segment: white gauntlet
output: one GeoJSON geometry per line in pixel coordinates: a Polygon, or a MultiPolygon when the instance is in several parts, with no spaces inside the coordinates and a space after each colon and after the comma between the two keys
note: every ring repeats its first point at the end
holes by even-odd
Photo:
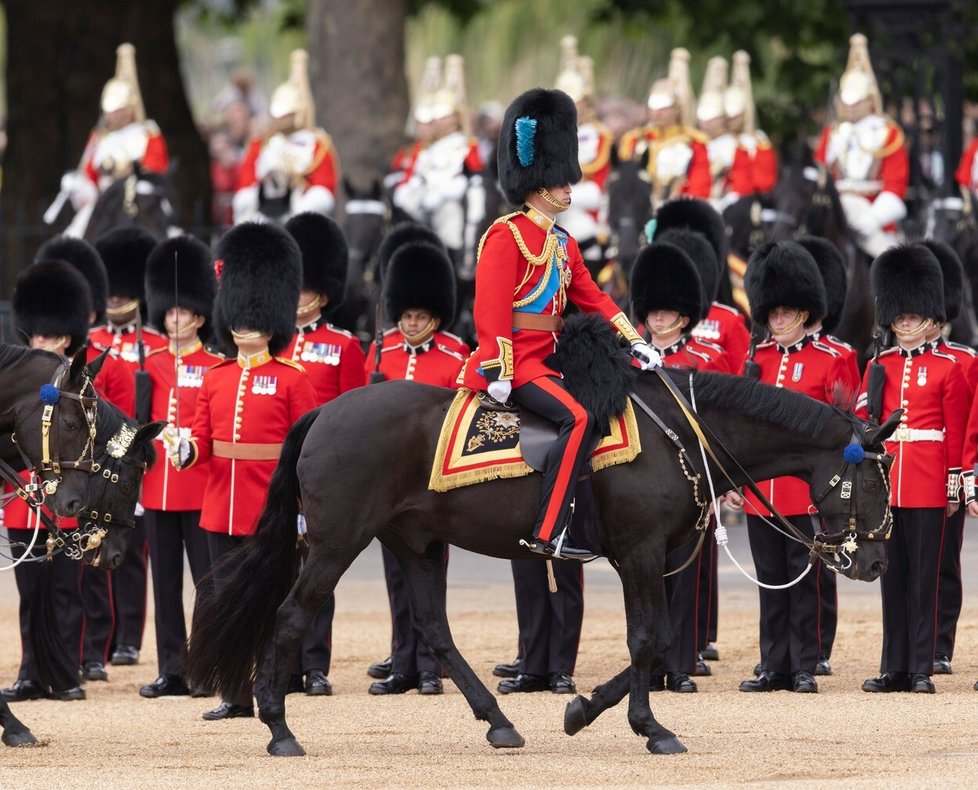
{"type": "Polygon", "coordinates": [[[975,477],[973,469],[961,473],[961,484],[964,504],[968,504],[976,500],[975,481],[975,477]]]}
{"type": "Polygon", "coordinates": [[[955,503],[959,502],[962,488],[961,480],[962,476],[961,470],[957,468],[949,469],[947,484],[947,498],[949,503],[955,503]]]}

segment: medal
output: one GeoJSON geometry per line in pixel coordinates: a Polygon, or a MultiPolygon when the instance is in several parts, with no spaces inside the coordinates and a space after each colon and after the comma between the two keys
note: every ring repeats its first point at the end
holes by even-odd
{"type": "Polygon", "coordinates": [[[791,380],[795,383],[800,382],[802,377],[804,367],[803,363],[797,362],[794,365],[791,380]]]}
{"type": "Polygon", "coordinates": [[[205,369],[203,366],[180,365],[178,372],[178,387],[185,387],[198,388],[202,386],[205,369]]]}
{"type": "Polygon", "coordinates": [[[917,385],[921,387],[925,386],[927,381],[927,367],[923,366],[918,369],[917,376],[917,385]]]}
{"type": "Polygon", "coordinates": [[[258,395],[272,395],[276,394],[277,388],[277,376],[260,375],[255,377],[253,381],[252,393],[258,395]]]}

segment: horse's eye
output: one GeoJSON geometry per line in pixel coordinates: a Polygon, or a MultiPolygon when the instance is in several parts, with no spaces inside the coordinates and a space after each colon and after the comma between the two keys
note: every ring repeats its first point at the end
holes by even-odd
{"type": "Polygon", "coordinates": [[[62,420],[62,429],[67,432],[73,432],[78,430],[78,422],[73,418],[66,418],[62,420]]]}

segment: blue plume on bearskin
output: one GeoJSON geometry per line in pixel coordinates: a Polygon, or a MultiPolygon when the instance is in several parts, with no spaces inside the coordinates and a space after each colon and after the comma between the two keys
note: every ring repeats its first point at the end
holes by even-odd
{"type": "Polygon", "coordinates": [[[145,283],[148,323],[163,331],[165,313],[174,306],[188,309],[206,319],[200,333],[203,338],[209,337],[210,325],[217,288],[212,255],[210,248],[191,235],[182,235],[161,241],[154,249],[147,260],[145,283]]]}
{"type": "Polygon", "coordinates": [[[871,282],[876,302],[877,322],[882,327],[890,327],[900,314],[917,315],[942,323],[946,321],[943,281],[940,264],[932,252],[923,245],[908,244],[891,247],[876,258],[871,267],[871,282]]]}
{"type": "Polygon", "coordinates": [[[751,308],[752,320],[761,325],[766,325],[771,311],[778,306],[809,312],[809,317],[805,324],[810,327],[826,315],[826,299],[825,288],[817,264],[809,252],[798,243],[788,242],[767,242],[756,249],[749,259],[745,279],[745,287],[751,308]]]}
{"type": "Polygon", "coordinates": [[[92,311],[90,291],[86,280],[80,272],[63,260],[36,262],[21,272],[16,281],[12,298],[12,305],[15,329],[23,339],[29,340],[32,335],[39,335],[51,338],[67,335],[70,339],[66,352],[72,354],[83,346],[88,336],[90,315],[92,311]]]}
{"type": "Polygon", "coordinates": [[[445,250],[444,243],[439,235],[432,229],[420,223],[411,221],[397,223],[381,240],[377,253],[377,271],[381,283],[383,283],[387,268],[394,252],[402,246],[414,242],[425,242],[445,250]]]}
{"type": "Polygon", "coordinates": [[[537,120],[526,116],[515,119],[516,147],[517,157],[521,166],[525,168],[531,166],[534,161],[534,139],[537,127],[537,120]]]}
{"type": "Polygon", "coordinates": [[[685,228],[673,228],[657,236],[656,241],[673,245],[682,250],[690,259],[697,269],[702,286],[704,296],[701,315],[697,319],[705,318],[717,296],[720,284],[720,270],[712,247],[707,240],[701,233],[685,228]]]}
{"type": "Polygon", "coordinates": [[[673,310],[691,319],[686,330],[691,330],[704,316],[704,298],[702,282],[696,266],[684,250],[670,243],[660,241],[643,248],[639,253],[633,265],[631,284],[631,293],[633,314],[639,322],[644,322],[648,314],[655,310],[673,310]]]}
{"type": "Polygon", "coordinates": [[[315,212],[304,212],[294,216],[287,221],[285,228],[297,242],[302,255],[303,279],[302,289],[326,295],[329,300],[322,313],[328,316],[341,306],[344,298],[349,260],[349,250],[343,230],[335,220],[315,212]]]}
{"type": "Polygon", "coordinates": [[[456,302],[456,286],[454,270],[451,261],[443,247],[424,242],[414,242],[403,245],[395,250],[389,263],[383,285],[384,308],[389,320],[396,323],[406,309],[426,309],[441,320],[443,326],[448,326],[455,320],[456,302]]]}
{"type": "Polygon", "coordinates": [[[927,239],[917,242],[927,248],[936,258],[941,268],[942,273],[945,311],[947,322],[954,322],[960,314],[964,297],[965,279],[964,267],[960,258],[955,250],[946,243],[938,240],[927,239]]]}
{"type": "Polygon", "coordinates": [[[108,295],[143,301],[145,297],[144,281],[146,261],[158,241],[145,230],[135,227],[113,229],[96,240],[95,246],[105,265],[108,277],[108,295]]]}
{"type": "Polygon", "coordinates": [[[845,304],[848,284],[845,263],[837,247],[823,237],[805,236],[794,240],[809,252],[815,261],[822,277],[826,295],[826,313],[822,326],[825,333],[832,333],[839,324],[845,304]]]}
{"type": "Polygon", "coordinates": [[[69,264],[82,274],[89,286],[93,310],[95,314],[95,325],[104,321],[108,290],[108,278],[105,266],[97,250],[85,240],[64,235],[58,235],[45,242],[38,251],[35,257],[35,262],[51,260],[60,260],[69,264]]]}
{"type": "Polygon", "coordinates": [[[701,233],[707,240],[713,249],[718,267],[724,271],[726,267],[726,229],[721,216],[708,202],[694,198],[677,198],[666,203],[659,208],[656,215],[657,222],[654,240],[659,240],[660,235],[672,229],[683,228],[701,233]]]}

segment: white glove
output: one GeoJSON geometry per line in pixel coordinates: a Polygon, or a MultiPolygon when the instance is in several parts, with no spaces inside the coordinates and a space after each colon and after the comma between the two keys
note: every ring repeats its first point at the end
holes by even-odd
{"type": "Polygon", "coordinates": [[[662,365],[661,358],[658,352],[647,343],[643,342],[632,343],[631,349],[631,353],[639,362],[642,370],[647,370],[662,365]]]}
{"type": "Polygon", "coordinates": [[[885,191],[878,194],[871,206],[870,213],[877,226],[881,228],[903,219],[907,213],[906,203],[894,193],[885,191]]]}
{"type": "Polygon", "coordinates": [[[83,173],[76,170],[64,174],[61,180],[60,188],[63,192],[67,193],[76,212],[97,200],[98,196],[98,190],[95,184],[83,173]]]}
{"type": "Polygon", "coordinates": [[[320,185],[313,185],[300,195],[293,194],[292,203],[292,213],[297,214],[307,212],[313,212],[328,216],[332,215],[335,204],[335,197],[329,189],[320,185]]]}
{"type": "Polygon", "coordinates": [[[509,399],[512,389],[512,385],[511,381],[505,380],[498,380],[488,383],[487,390],[490,395],[497,401],[501,403],[506,403],[509,399]]]}
{"type": "Polygon", "coordinates": [[[189,431],[185,429],[178,429],[173,425],[168,425],[159,436],[166,446],[168,460],[175,469],[180,470],[189,458],[191,453],[190,443],[188,437],[189,431]]]}

